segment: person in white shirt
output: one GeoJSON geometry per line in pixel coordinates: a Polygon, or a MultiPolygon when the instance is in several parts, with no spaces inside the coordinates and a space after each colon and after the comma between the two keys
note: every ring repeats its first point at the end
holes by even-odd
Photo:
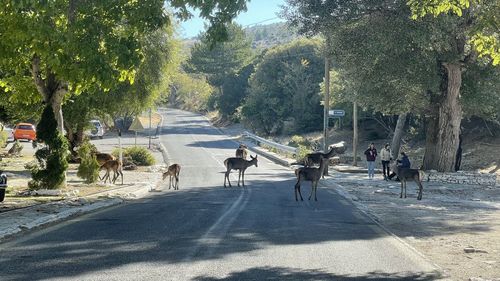
{"type": "Polygon", "coordinates": [[[384,147],[381,151],[381,161],[382,163],[384,180],[388,181],[388,177],[390,173],[390,169],[389,166],[390,162],[392,159],[391,155],[391,151],[389,143],[386,143],[384,147]]]}

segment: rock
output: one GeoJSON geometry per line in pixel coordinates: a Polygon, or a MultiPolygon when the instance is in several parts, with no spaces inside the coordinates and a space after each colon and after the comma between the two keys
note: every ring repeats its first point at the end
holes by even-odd
{"type": "Polygon", "coordinates": [[[36,190],[32,192],[33,195],[44,196],[58,196],[62,195],[61,191],[59,190],[41,189],[40,190],[36,190]]]}
{"type": "Polygon", "coordinates": [[[469,246],[465,248],[464,247],[464,252],[467,253],[472,253],[476,252],[476,249],[474,247],[470,246],[469,246]]]}

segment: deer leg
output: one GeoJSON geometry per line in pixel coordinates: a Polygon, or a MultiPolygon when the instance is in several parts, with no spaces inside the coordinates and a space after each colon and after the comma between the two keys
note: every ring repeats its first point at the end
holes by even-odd
{"type": "Polygon", "coordinates": [[[407,182],[408,181],[404,180],[404,198],[407,198],[407,182]]]}
{"type": "Polygon", "coordinates": [[[314,187],[314,191],[315,201],[317,201],[317,189],[318,181],[316,181],[314,187]]]}
{"type": "Polygon", "coordinates": [[[296,184],[295,185],[295,197],[296,201],[298,201],[297,194],[297,190],[300,196],[301,201],[303,201],[303,200],[300,189],[300,176],[299,179],[298,179],[296,184]]]}
{"type": "Polygon", "coordinates": [[[240,180],[242,171],[240,170],[238,170],[239,174],[238,175],[238,188],[240,185],[240,180]]]}
{"type": "Polygon", "coordinates": [[[310,194],[308,200],[310,200],[312,196],[314,189],[314,181],[311,181],[311,189],[310,194]]]}
{"type": "Polygon", "coordinates": [[[403,180],[401,180],[401,187],[400,198],[402,198],[403,192],[403,180]]]}
{"type": "Polygon", "coordinates": [[[419,187],[419,191],[418,195],[417,200],[421,200],[422,198],[423,187],[421,182],[420,179],[417,179],[416,182],[417,183],[419,187]]]}
{"type": "Polygon", "coordinates": [[[176,177],[175,175],[176,185],[176,190],[180,189],[179,188],[178,186],[179,184],[179,179],[178,174],[176,177]]]}
{"type": "Polygon", "coordinates": [[[224,187],[226,187],[226,177],[228,182],[229,183],[229,187],[231,187],[230,179],[229,178],[230,170],[227,170],[225,174],[224,183],[224,187]]]}
{"type": "Polygon", "coordinates": [[[243,187],[245,187],[244,178],[245,170],[242,170],[242,183],[243,187]]]}

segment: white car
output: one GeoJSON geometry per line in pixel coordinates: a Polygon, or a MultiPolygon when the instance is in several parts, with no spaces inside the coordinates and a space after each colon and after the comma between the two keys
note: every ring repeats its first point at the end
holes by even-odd
{"type": "Polygon", "coordinates": [[[16,139],[14,139],[13,129],[9,127],[5,126],[4,128],[3,126],[3,132],[4,130],[7,134],[8,135],[7,142],[12,142],[16,139]]]}
{"type": "Polygon", "coordinates": [[[90,121],[91,125],[91,129],[86,133],[88,134],[90,138],[94,138],[98,137],[98,138],[102,139],[105,132],[105,131],[104,127],[100,121],[96,119],[97,120],[92,120],[90,121]]]}

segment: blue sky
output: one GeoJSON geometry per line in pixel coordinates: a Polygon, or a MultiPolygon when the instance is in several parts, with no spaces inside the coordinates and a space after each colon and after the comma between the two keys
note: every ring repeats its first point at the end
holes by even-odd
{"type": "MultiPolygon", "coordinates": [[[[236,22],[244,26],[252,25],[264,21],[262,24],[267,24],[275,22],[284,21],[283,19],[277,18],[278,17],[277,13],[281,11],[280,6],[285,4],[285,0],[250,0],[247,4],[247,11],[242,13],[236,18],[236,22]]],[[[189,20],[181,23],[180,35],[184,38],[188,38],[196,36],[202,31],[204,30],[204,21],[196,16],[189,20]]],[[[196,11],[192,14],[197,15],[196,11]]]]}

